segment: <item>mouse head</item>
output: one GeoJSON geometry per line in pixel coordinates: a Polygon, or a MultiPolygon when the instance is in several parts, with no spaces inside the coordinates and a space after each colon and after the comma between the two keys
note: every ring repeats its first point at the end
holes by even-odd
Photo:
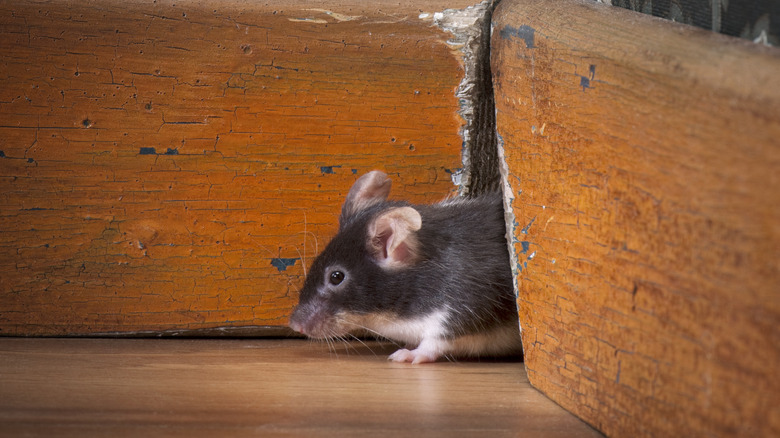
{"type": "Polygon", "coordinates": [[[382,278],[390,273],[396,273],[412,266],[419,258],[420,248],[416,233],[421,228],[422,222],[419,212],[407,204],[386,202],[392,184],[387,175],[378,171],[372,171],[359,178],[350,189],[341,211],[339,232],[312,264],[300,295],[300,301],[290,320],[290,328],[316,338],[341,336],[355,329],[360,315],[386,310],[381,308],[387,300],[380,296],[382,278]]]}

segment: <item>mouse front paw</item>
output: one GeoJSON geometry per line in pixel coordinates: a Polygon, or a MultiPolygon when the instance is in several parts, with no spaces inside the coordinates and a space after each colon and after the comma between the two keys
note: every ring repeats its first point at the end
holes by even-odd
{"type": "Polygon", "coordinates": [[[408,362],[414,364],[435,362],[438,358],[438,356],[431,353],[422,351],[419,348],[414,350],[400,349],[388,357],[388,360],[396,362],[408,362]]]}

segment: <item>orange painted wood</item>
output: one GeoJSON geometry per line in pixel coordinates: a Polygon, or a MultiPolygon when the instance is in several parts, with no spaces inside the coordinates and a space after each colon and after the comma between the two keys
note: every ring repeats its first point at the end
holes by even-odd
{"type": "Polygon", "coordinates": [[[419,201],[441,199],[454,189],[449,174],[461,165],[460,117],[454,92],[464,73],[457,50],[446,43],[450,35],[419,16],[422,12],[469,6],[469,2],[340,2],[167,1],[145,2],[51,0],[0,2],[0,318],[0,334],[40,335],[286,324],[304,273],[304,266],[335,231],[340,202],[354,179],[375,167],[394,174],[394,196],[419,201]]]}
{"type": "Polygon", "coordinates": [[[502,138],[514,216],[513,245],[517,262],[520,314],[529,380],[548,396],[610,436],[780,436],[780,384],[777,378],[780,346],[780,51],[592,2],[573,1],[504,0],[493,16],[492,57],[499,134],[502,138]]]}

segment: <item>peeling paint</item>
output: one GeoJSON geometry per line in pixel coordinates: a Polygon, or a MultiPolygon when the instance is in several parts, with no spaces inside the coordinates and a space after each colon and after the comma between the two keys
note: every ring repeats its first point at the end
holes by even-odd
{"type": "Polygon", "coordinates": [[[588,76],[578,75],[580,78],[580,85],[585,92],[587,88],[591,88],[591,84],[595,79],[595,70],[596,66],[592,64],[589,67],[589,72],[588,76]]]}
{"type": "Polygon", "coordinates": [[[323,19],[305,18],[288,18],[289,21],[294,22],[302,22],[318,24],[328,24],[328,21],[323,19]]]}
{"type": "MultiPolygon", "coordinates": [[[[362,16],[354,16],[337,13],[329,10],[316,8],[310,8],[304,10],[324,14],[332,18],[337,22],[351,21],[362,18],[362,16]]],[[[328,20],[321,18],[317,18],[307,17],[305,18],[288,18],[289,21],[294,22],[302,22],[320,24],[327,24],[330,22],[328,20]]]]}
{"type": "Polygon", "coordinates": [[[518,38],[524,40],[527,48],[531,49],[535,48],[535,29],[526,25],[522,25],[516,28],[510,26],[506,26],[502,28],[499,34],[503,39],[518,38]]]}
{"type": "MultiPolygon", "coordinates": [[[[489,24],[494,2],[486,0],[478,4],[462,9],[447,9],[443,11],[432,13],[433,24],[453,35],[446,43],[462,55],[461,63],[464,70],[464,76],[456,91],[456,96],[460,104],[459,114],[465,122],[460,131],[463,142],[462,154],[463,170],[452,174],[453,183],[457,185],[461,194],[466,194],[471,180],[472,165],[471,152],[478,134],[477,129],[496,129],[493,125],[486,127],[479,122],[476,109],[483,95],[485,85],[480,73],[480,62],[484,60],[484,53],[489,50],[489,38],[484,38],[489,30],[489,24]]],[[[432,15],[425,12],[419,16],[422,20],[428,18],[432,15]]]]}
{"type": "Polygon", "coordinates": [[[354,16],[336,13],[329,10],[315,8],[307,9],[307,10],[316,12],[320,12],[325,14],[331,17],[340,22],[345,21],[352,21],[363,17],[361,16],[354,16]]]}
{"type": "MultiPolygon", "coordinates": [[[[515,297],[519,296],[519,287],[520,275],[522,268],[518,260],[518,256],[515,250],[514,242],[515,240],[515,229],[520,226],[514,215],[513,203],[515,199],[512,188],[509,182],[509,169],[506,161],[503,137],[498,133],[496,134],[499,165],[504,202],[504,211],[506,226],[506,236],[508,251],[510,259],[510,266],[512,270],[515,297]]],[[[520,328],[522,333],[522,324],[520,328]]]]}
{"type": "Polygon", "coordinates": [[[301,260],[298,258],[272,258],[270,264],[276,268],[279,272],[286,271],[287,268],[295,265],[295,262],[301,260]]]}
{"type": "MultiPolygon", "coordinates": [[[[139,155],[158,155],[156,148],[152,147],[139,147],[139,155]]],[[[167,148],[163,155],[179,155],[179,152],[177,148],[167,148]]]]}
{"type": "MultiPolygon", "coordinates": [[[[322,174],[335,174],[334,169],[343,167],[339,165],[335,165],[337,166],[322,166],[321,165],[320,170],[322,174]]],[[[353,174],[355,173],[354,171],[353,174]]]]}
{"type": "Polygon", "coordinates": [[[536,219],[536,215],[535,217],[531,219],[531,220],[525,227],[521,229],[521,233],[526,234],[528,234],[528,232],[531,226],[532,226],[536,219]]]}
{"type": "Polygon", "coordinates": [[[588,88],[590,88],[590,79],[584,76],[580,76],[580,86],[581,86],[583,91],[584,91],[588,88]]]}

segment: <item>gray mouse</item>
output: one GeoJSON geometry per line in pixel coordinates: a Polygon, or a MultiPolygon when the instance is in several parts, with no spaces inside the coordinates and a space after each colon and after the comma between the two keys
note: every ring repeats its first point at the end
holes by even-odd
{"type": "Polygon", "coordinates": [[[290,319],[290,328],[312,338],[323,339],[340,339],[351,334],[368,332],[407,345],[389,356],[391,361],[418,363],[433,362],[442,358],[520,355],[522,350],[518,318],[508,254],[502,197],[498,193],[474,198],[454,197],[432,205],[413,205],[406,202],[387,200],[392,182],[384,172],[372,171],[360,177],[351,188],[342,207],[337,234],[312,264],[300,293],[300,300],[290,319]]]}

